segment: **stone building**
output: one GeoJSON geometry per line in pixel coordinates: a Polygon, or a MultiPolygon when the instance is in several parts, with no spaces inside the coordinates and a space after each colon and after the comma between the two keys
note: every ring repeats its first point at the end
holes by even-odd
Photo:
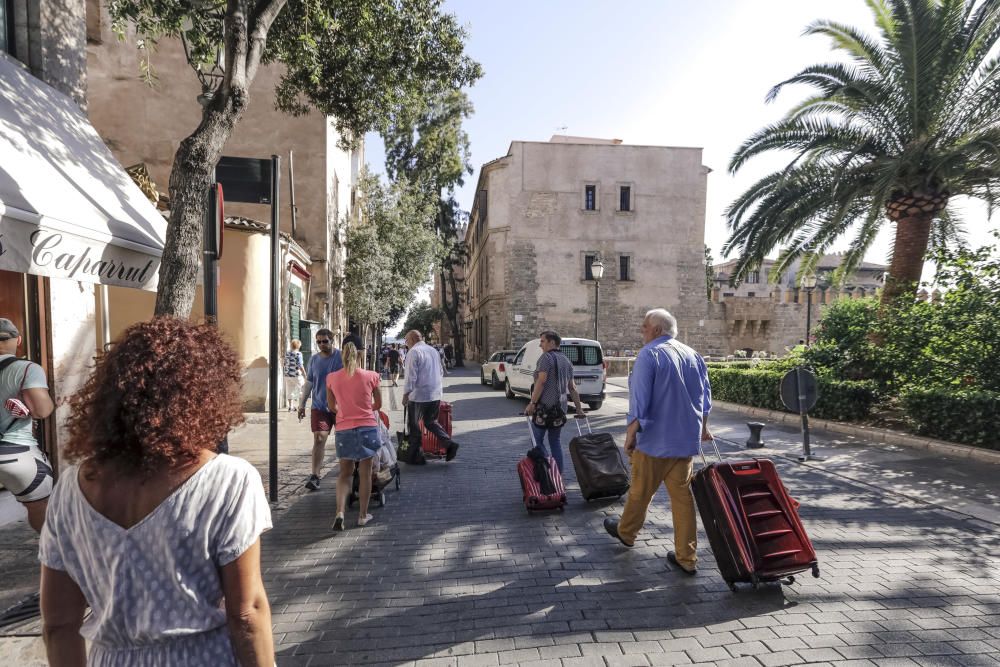
{"type": "Polygon", "coordinates": [[[652,307],[666,307],[679,318],[680,338],[707,352],[720,352],[725,345],[721,318],[712,319],[705,286],[704,245],[706,186],[709,169],[702,164],[702,149],[628,145],[617,139],[608,140],[556,135],[547,142],[513,141],[507,154],[480,167],[476,196],[465,237],[468,252],[463,320],[467,324],[466,359],[480,361],[497,349],[517,347],[547,327],[568,337],[594,337],[596,285],[590,268],[598,256],[606,268],[599,285],[598,336],[608,355],[629,354],[642,345],[639,327],[643,314],[652,307]]]}
{"type": "Polygon", "coordinates": [[[843,256],[839,254],[827,254],[816,265],[817,285],[811,292],[798,286],[797,278],[799,265],[795,263],[772,283],[767,280],[775,260],[764,260],[760,270],[750,274],[744,282],[737,286],[730,285],[729,280],[736,260],[713,265],[714,281],[712,292],[713,310],[724,319],[726,354],[732,354],[740,350],[780,355],[806,337],[807,325],[812,335],[826,306],[839,298],[860,298],[873,295],[881,288],[886,265],[864,262],[839,285],[831,285],[831,275],[842,264],[843,256]]]}

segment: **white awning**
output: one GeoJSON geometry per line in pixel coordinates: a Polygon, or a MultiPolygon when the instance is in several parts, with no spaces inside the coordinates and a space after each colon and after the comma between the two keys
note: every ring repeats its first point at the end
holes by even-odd
{"type": "Polygon", "coordinates": [[[0,52],[0,244],[0,269],[67,279],[155,290],[167,223],[129,177],[75,102],[25,71],[23,67],[0,52]]]}

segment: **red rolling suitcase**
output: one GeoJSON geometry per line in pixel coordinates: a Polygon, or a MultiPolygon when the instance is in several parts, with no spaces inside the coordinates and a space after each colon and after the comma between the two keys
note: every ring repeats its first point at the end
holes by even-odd
{"type": "MultiPolygon", "coordinates": [[[[553,490],[552,494],[543,492],[541,484],[536,476],[536,462],[529,456],[525,456],[518,462],[517,471],[520,479],[525,507],[529,512],[540,510],[564,509],[567,497],[561,474],[553,457],[549,456],[544,459],[549,481],[553,490]]],[[[530,417],[529,420],[529,430],[532,440],[532,449],[538,448],[534,438],[534,434],[530,427],[530,417]]]]}
{"type": "MultiPolygon", "coordinates": [[[[427,430],[424,426],[421,420],[419,426],[421,434],[421,448],[425,455],[444,457],[447,453],[447,448],[445,444],[440,442],[437,436],[427,430]]],[[[438,422],[450,437],[452,434],[452,404],[441,400],[439,407],[438,422]]]]}
{"type": "Polygon", "coordinates": [[[750,583],[755,589],[760,582],[778,581],[789,584],[794,582],[794,574],[811,570],[814,577],[819,577],[819,569],[815,551],[797,512],[797,502],[791,498],[780,479],[772,461],[765,458],[724,462],[714,441],[712,442],[720,462],[709,464],[702,453],[703,467],[693,476],[692,489],[714,555],[724,579],[734,592],[738,582],[750,583]]]}

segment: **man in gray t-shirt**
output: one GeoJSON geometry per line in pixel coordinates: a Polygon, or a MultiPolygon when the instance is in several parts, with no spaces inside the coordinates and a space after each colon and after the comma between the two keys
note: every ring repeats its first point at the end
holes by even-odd
{"type": "Polygon", "coordinates": [[[11,320],[0,317],[0,481],[27,509],[29,524],[39,532],[44,522],[47,499],[51,492],[53,483],[52,471],[46,457],[33,436],[32,427],[33,419],[44,419],[52,413],[54,405],[49,394],[44,369],[29,360],[16,359],[15,355],[22,339],[18,330],[11,320]]]}
{"type": "MultiPolygon", "coordinates": [[[[538,412],[544,413],[557,406],[565,415],[568,406],[567,395],[573,397],[577,418],[583,418],[583,409],[573,377],[573,365],[559,350],[561,338],[555,331],[545,331],[540,334],[540,345],[543,352],[537,363],[534,378],[534,386],[529,404],[524,412],[531,417],[538,412]]],[[[535,444],[546,453],[545,443],[546,435],[552,455],[561,473],[564,468],[560,436],[562,424],[545,425],[538,423],[542,415],[532,420],[531,427],[535,437],[535,444]]]]}

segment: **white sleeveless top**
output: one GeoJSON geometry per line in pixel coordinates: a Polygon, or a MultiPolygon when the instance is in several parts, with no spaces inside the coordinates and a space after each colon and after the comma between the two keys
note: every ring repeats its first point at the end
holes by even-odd
{"type": "Polygon", "coordinates": [[[40,541],[39,560],[47,567],[67,572],[80,588],[92,610],[80,633],[92,642],[88,664],[102,666],[237,665],[226,627],[220,568],[241,556],[272,524],[260,474],[245,460],[220,454],[197,471],[145,518],[127,530],[98,513],[84,497],[78,482],[78,465],[65,469],[50,499],[40,541]]]}

